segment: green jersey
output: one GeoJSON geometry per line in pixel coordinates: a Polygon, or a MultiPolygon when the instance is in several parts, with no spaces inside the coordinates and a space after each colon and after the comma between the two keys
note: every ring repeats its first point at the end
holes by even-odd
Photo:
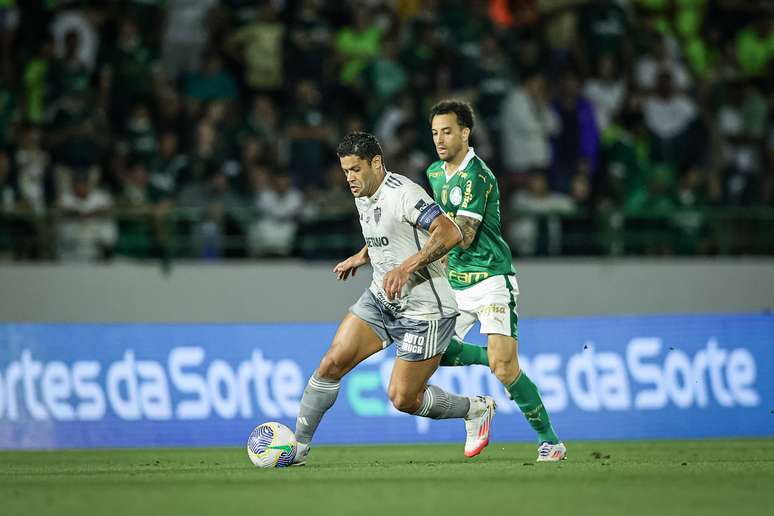
{"type": "Polygon", "coordinates": [[[501,231],[499,190],[495,176],[482,160],[475,154],[473,148],[469,148],[468,152],[455,173],[447,178],[445,162],[439,160],[431,164],[426,171],[436,201],[452,219],[462,215],[481,221],[476,236],[467,250],[456,246],[448,253],[448,275],[451,286],[455,289],[464,289],[487,278],[498,275],[515,274],[510,248],[502,237],[501,231]]]}

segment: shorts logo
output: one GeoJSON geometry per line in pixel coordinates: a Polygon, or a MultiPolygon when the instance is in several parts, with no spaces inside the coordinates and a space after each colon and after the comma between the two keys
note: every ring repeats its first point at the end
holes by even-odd
{"type": "Polygon", "coordinates": [[[425,337],[414,334],[409,333],[405,333],[403,340],[400,346],[401,350],[408,353],[420,354],[424,354],[424,347],[425,337]]]}
{"type": "Polygon", "coordinates": [[[505,305],[491,304],[480,309],[478,312],[480,315],[489,314],[503,314],[507,313],[507,309],[505,305]]]}
{"type": "Polygon", "coordinates": [[[459,186],[456,186],[451,189],[449,196],[449,201],[455,206],[459,206],[462,202],[463,199],[462,190],[459,186]]]}

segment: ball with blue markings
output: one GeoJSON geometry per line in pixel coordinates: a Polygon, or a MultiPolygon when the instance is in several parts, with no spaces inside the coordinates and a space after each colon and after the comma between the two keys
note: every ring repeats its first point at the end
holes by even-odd
{"type": "Polygon", "coordinates": [[[277,422],[267,422],[256,427],[250,435],[247,444],[248,457],[255,466],[261,468],[273,468],[286,467],[292,464],[297,452],[297,443],[294,433],[286,426],[277,422]]]}

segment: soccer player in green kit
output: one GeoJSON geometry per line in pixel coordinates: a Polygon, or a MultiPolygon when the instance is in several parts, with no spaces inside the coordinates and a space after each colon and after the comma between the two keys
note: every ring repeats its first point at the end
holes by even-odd
{"type": "Polygon", "coordinates": [[[518,325],[517,304],[518,288],[510,250],[501,234],[499,190],[495,176],[469,145],[469,138],[474,126],[474,114],[468,102],[444,99],[431,109],[430,118],[433,139],[439,159],[428,167],[426,172],[436,201],[457,224],[463,235],[463,241],[448,253],[448,279],[454,291],[460,313],[455,330],[457,338],[444,355],[441,365],[488,364],[539,436],[538,461],[546,463],[565,459],[566,449],[552,428],[549,417],[536,386],[520,368],[518,360],[518,325]],[[487,335],[487,349],[461,342],[477,320],[481,322],[481,332],[487,335]]]}

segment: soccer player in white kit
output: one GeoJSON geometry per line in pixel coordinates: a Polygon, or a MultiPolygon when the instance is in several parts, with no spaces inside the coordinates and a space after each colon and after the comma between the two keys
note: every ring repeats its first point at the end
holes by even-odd
{"type": "Polygon", "coordinates": [[[420,186],[405,177],[385,170],[381,146],[372,134],[357,132],[346,136],[336,151],[357,206],[366,245],[361,251],[336,265],[334,270],[339,280],[344,280],[370,261],[373,268],[373,278],[369,287],[352,307],[341,323],[331,345],[305,388],[296,424],[296,437],[299,443],[295,464],[305,464],[313,436],[324,414],[336,400],[341,378],[363,360],[396,341],[397,355],[388,389],[388,395],[396,409],[414,415],[436,419],[464,418],[467,434],[465,455],[471,457],[479,454],[488,443],[491,420],[495,412],[494,399],[482,396],[466,397],[453,394],[427,383],[439,365],[440,359],[453,336],[458,313],[454,295],[439,260],[463,238],[456,225],[420,186]]]}

